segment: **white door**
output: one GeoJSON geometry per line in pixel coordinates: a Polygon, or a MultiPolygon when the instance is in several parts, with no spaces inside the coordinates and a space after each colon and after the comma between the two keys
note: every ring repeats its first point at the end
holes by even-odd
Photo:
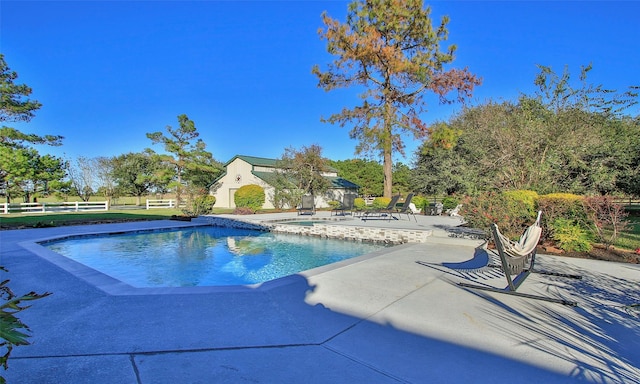
{"type": "Polygon", "coordinates": [[[237,188],[230,188],[229,191],[229,208],[235,208],[235,202],[234,198],[235,192],[239,189],[237,188]]]}

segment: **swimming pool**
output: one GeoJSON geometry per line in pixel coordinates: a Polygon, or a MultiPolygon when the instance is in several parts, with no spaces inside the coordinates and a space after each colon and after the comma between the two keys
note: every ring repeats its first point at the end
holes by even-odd
{"type": "Polygon", "coordinates": [[[75,237],[41,243],[48,249],[78,262],[137,288],[155,287],[220,286],[257,284],[380,250],[385,245],[363,242],[356,242],[240,229],[205,226],[186,229],[75,237]]]}

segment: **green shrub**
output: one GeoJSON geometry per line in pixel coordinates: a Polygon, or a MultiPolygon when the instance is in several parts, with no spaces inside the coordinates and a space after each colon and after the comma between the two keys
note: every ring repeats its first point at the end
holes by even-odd
{"type": "Polygon", "coordinates": [[[417,209],[421,209],[421,212],[425,212],[425,208],[428,204],[428,199],[422,196],[414,196],[412,200],[412,201],[415,205],[417,209]]]}
{"type": "MultiPolygon", "coordinates": [[[[29,326],[22,322],[18,315],[22,311],[31,307],[24,302],[40,299],[52,294],[48,292],[41,294],[33,292],[28,293],[22,296],[15,295],[8,285],[9,280],[5,279],[0,284],[0,298],[2,298],[2,303],[0,306],[0,346],[2,347],[4,354],[0,356],[0,366],[6,371],[8,368],[8,360],[14,347],[24,345],[30,345],[28,339],[31,335],[29,326]]],[[[4,273],[9,271],[0,265],[0,270],[4,273]]],[[[6,382],[4,377],[0,375],[0,383],[6,382]]]]}
{"type": "Polygon", "coordinates": [[[593,239],[591,233],[569,219],[562,218],[558,218],[551,222],[550,221],[549,227],[551,230],[553,238],[559,248],[565,251],[587,252],[591,250],[592,246],[591,244],[593,239]]]}
{"type": "Polygon", "coordinates": [[[354,201],[354,205],[355,209],[360,210],[365,209],[366,207],[366,203],[364,199],[362,198],[355,198],[354,201]]]}
{"type": "Polygon", "coordinates": [[[214,196],[208,195],[198,196],[191,201],[189,209],[184,209],[183,212],[184,214],[195,217],[202,215],[209,214],[213,212],[213,206],[215,205],[216,199],[214,196]]]}
{"type": "Polygon", "coordinates": [[[340,207],[341,203],[340,202],[335,200],[332,200],[327,202],[329,206],[332,210],[337,208],[340,207]]]}
{"type": "Polygon", "coordinates": [[[451,196],[447,196],[442,199],[443,209],[444,211],[448,210],[453,209],[460,204],[460,199],[456,197],[451,196]]]}
{"type": "Polygon", "coordinates": [[[235,193],[234,196],[234,200],[236,207],[241,208],[248,208],[255,212],[262,208],[265,201],[265,194],[264,189],[260,186],[253,184],[240,187],[235,193]]]}
{"type": "Polygon", "coordinates": [[[543,236],[547,239],[554,239],[554,230],[551,224],[558,219],[566,219],[571,221],[574,225],[578,225],[585,229],[588,226],[589,220],[582,203],[583,197],[578,195],[563,193],[556,193],[539,196],[537,203],[538,209],[543,212],[542,217],[543,236]]]}
{"type": "Polygon", "coordinates": [[[537,192],[528,190],[515,190],[511,191],[507,191],[503,192],[506,197],[513,200],[522,202],[526,205],[528,212],[528,216],[537,216],[536,202],[539,196],[537,192]]]}
{"type": "Polygon", "coordinates": [[[390,198],[384,197],[376,197],[373,202],[372,204],[372,208],[377,209],[382,209],[386,208],[389,204],[391,200],[390,198]]]}
{"type": "Polygon", "coordinates": [[[516,239],[520,237],[524,229],[530,225],[535,219],[529,212],[525,203],[521,201],[509,198],[502,193],[489,192],[483,195],[475,197],[468,197],[464,199],[460,213],[470,227],[480,229],[489,233],[491,224],[496,222],[502,234],[512,239],[516,239]]]}

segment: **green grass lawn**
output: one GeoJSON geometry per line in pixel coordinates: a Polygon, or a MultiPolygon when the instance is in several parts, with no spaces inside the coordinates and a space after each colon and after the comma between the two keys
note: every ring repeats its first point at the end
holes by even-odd
{"type": "Polygon", "coordinates": [[[640,216],[629,216],[628,219],[630,225],[625,232],[621,233],[615,242],[614,241],[614,246],[621,248],[632,250],[640,249],[640,216]]]}
{"type": "Polygon", "coordinates": [[[32,213],[28,214],[20,213],[14,213],[0,216],[0,227],[6,229],[60,226],[69,225],[77,225],[87,223],[114,222],[123,221],[156,220],[169,219],[173,215],[183,215],[180,209],[140,209],[138,210],[112,210],[104,212],[100,211],[94,212],[60,213],[32,213]]]}

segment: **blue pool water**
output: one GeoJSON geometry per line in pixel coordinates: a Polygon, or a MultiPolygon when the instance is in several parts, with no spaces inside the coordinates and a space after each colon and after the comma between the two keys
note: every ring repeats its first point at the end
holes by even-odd
{"type": "Polygon", "coordinates": [[[135,287],[223,286],[255,284],[294,274],[306,270],[363,255],[381,249],[384,245],[336,240],[313,237],[217,227],[197,227],[178,230],[71,238],[43,243],[49,249],[135,287]]]}

